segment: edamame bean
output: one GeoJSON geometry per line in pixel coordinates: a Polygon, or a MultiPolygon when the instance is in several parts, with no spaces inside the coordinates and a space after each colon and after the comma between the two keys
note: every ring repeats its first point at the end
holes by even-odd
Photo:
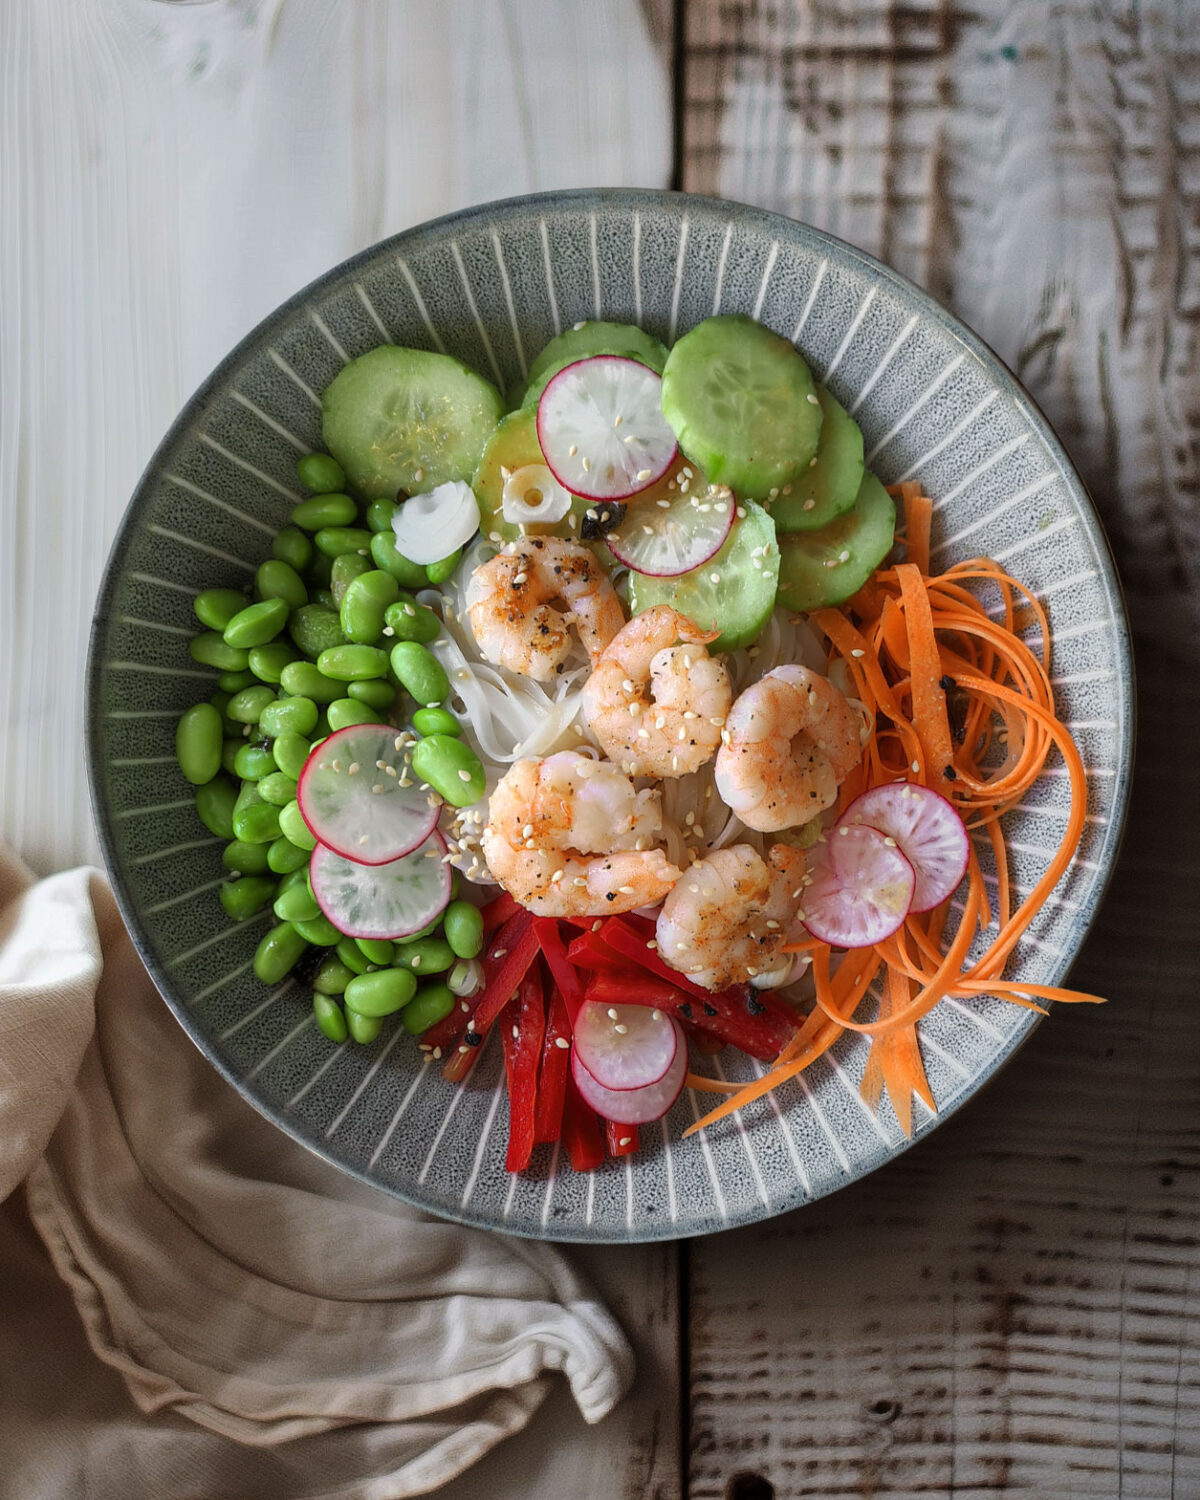
{"type": "Polygon", "coordinates": [[[397,602],[390,605],[385,612],[385,623],[392,631],[397,640],[411,640],[425,644],[435,639],[441,628],[441,622],[433,611],[418,603],[410,595],[402,594],[397,602]]]}
{"type": "Polygon", "coordinates": [[[276,535],[272,544],[273,557],[288,564],[298,573],[303,572],[310,564],[313,554],[313,548],[309,539],[296,526],[289,526],[280,530],[276,535]]]}
{"type": "MultiPolygon", "coordinates": [[[[298,695],[289,695],[277,699],[264,708],[259,720],[260,731],[269,738],[308,736],[314,732],[319,717],[317,705],[310,696],[298,695]]],[[[294,665],[310,667],[309,663],[288,663],[285,672],[294,665]]],[[[291,680],[296,680],[293,673],[291,680]]]]}
{"type": "Polygon", "coordinates": [[[256,976],[261,982],[270,985],[278,984],[291,970],[310,946],[295,927],[288,923],[283,923],[267,932],[257,947],[253,961],[253,969],[256,976]]]}
{"type": "Polygon", "coordinates": [[[443,938],[427,937],[397,945],[394,962],[396,966],[423,975],[442,973],[452,968],[456,960],[455,952],[443,938]]]}
{"type": "Polygon", "coordinates": [[[415,932],[410,934],[403,938],[395,940],[396,949],[420,940],[441,931],[442,919],[440,912],[429,924],[415,932]]]}
{"type": "Polygon", "coordinates": [[[349,526],[357,514],[357,506],[349,495],[339,492],[328,492],[314,495],[295,506],[291,515],[291,523],[305,531],[317,533],[324,528],[349,526]]]}
{"type": "Polygon", "coordinates": [[[437,734],[447,735],[457,738],[461,737],[463,732],[462,726],[454,715],[443,707],[417,709],[412,716],[413,727],[422,737],[437,734]]]}
{"type": "Polygon", "coordinates": [[[247,606],[231,619],[222,635],[227,645],[245,650],[265,644],[275,638],[287,622],[290,610],[287,600],[281,597],[271,597],[247,606]]]}
{"type": "Polygon", "coordinates": [[[349,697],[384,714],[394,706],[397,694],[397,689],[384,679],[370,679],[347,683],[346,692],[349,697]]]}
{"type": "Polygon", "coordinates": [[[260,600],[282,598],[290,609],[299,608],[307,602],[308,594],[307,589],[297,570],[285,561],[273,558],[262,562],[255,575],[255,590],[260,600]]]}
{"type": "Polygon", "coordinates": [[[276,769],[273,756],[263,745],[243,743],[235,759],[234,772],[245,781],[256,781],[276,769]]]}
{"type": "Polygon", "coordinates": [[[321,652],[317,659],[317,669],[326,676],[344,682],[382,677],[386,671],[388,663],[387,653],[375,647],[359,644],[348,644],[334,647],[321,652]]]}
{"type": "Polygon", "coordinates": [[[288,622],[288,631],[296,645],[307,657],[315,659],[325,650],[345,642],[338,616],[333,610],[312,602],[292,612],[288,622]]]}
{"type": "Polygon", "coordinates": [[[338,959],[356,975],[368,973],[369,961],[365,958],[354,939],[345,937],[338,944],[336,950],[338,959]]]}
{"type": "Polygon", "coordinates": [[[302,484],[313,493],[323,493],[341,491],[346,483],[346,476],[340,464],[330,455],[319,452],[313,452],[300,459],[297,464],[297,472],[302,484]]]}
{"type": "Polygon", "coordinates": [[[316,946],[333,947],[339,942],[342,936],[329,920],[322,914],[318,913],[316,917],[295,923],[296,928],[307,941],[316,946]]]}
{"type": "Polygon", "coordinates": [[[286,891],[298,887],[310,890],[309,873],[306,865],[289,872],[280,879],[278,886],[277,895],[281,895],[286,891]]]}
{"type": "Polygon", "coordinates": [[[474,959],[483,947],[483,918],[479,909],[469,901],[457,900],[451,902],[446,909],[443,918],[444,935],[447,942],[457,956],[464,959],[474,959]]]}
{"type": "Polygon", "coordinates": [[[341,600],[340,622],[343,633],[352,642],[373,645],[382,636],[387,608],[396,601],[399,593],[399,585],[392,575],[382,570],[372,570],[364,572],[350,582],[341,600]]]}
{"type": "Polygon", "coordinates": [[[246,875],[264,875],[268,869],[268,849],[265,845],[249,844],[236,840],[228,844],[222,854],[222,865],[227,870],[246,875]]]}
{"type": "Polygon", "coordinates": [[[257,724],[264,709],[277,700],[273,689],[263,684],[243,689],[232,697],[226,711],[226,717],[236,723],[249,724],[257,724]]]}
{"type": "Polygon", "coordinates": [[[313,595],[313,602],[319,604],[324,608],[328,609],[336,613],[337,608],[330,588],[317,588],[313,595]]]}
{"type": "Polygon", "coordinates": [[[314,601],[322,604],[326,607],[332,607],[332,600],[325,597],[331,583],[333,559],[318,551],[314,548],[312,558],[305,572],[305,580],[310,590],[310,596],[314,601]]]}
{"type": "Polygon", "coordinates": [[[371,561],[357,552],[347,552],[339,555],[333,559],[329,592],[330,596],[329,602],[333,608],[339,609],[350,585],[356,578],[371,570],[371,561]]]}
{"type": "Polygon", "coordinates": [[[245,742],[240,738],[225,738],[222,744],[221,769],[230,775],[236,775],[235,765],[237,753],[243,748],[245,742]]]}
{"type": "Polygon", "coordinates": [[[317,841],[306,825],[300,812],[298,803],[293,802],[278,810],[279,826],[281,833],[293,844],[302,849],[310,851],[315,849],[317,841]]]}
{"type": "Polygon", "coordinates": [[[366,1045],[375,1041],[379,1036],[383,1023],[383,1018],[365,1016],[355,1011],[347,1009],[345,1017],[350,1037],[358,1043],[366,1045]]]}
{"type": "Polygon", "coordinates": [[[228,840],[234,837],[233,817],[237,794],[231,782],[223,776],[218,776],[205,784],[197,787],[195,797],[196,812],[204,826],[217,837],[228,840]]]}
{"type": "Polygon", "coordinates": [[[367,525],[372,532],[387,532],[392,530],[393,521],[397,508],[393,502],[384,498],[373,500],[368,506],[366,513],[367,525]]]}
{"type": "Polygon", "coordinates": [[[189,652],[193,660],[222,672],[245,671],[248,666],[248,655],[246,650],[231,646],[225,642],[222,634],[214,630],[203,633],[193,638],[189,643],[189,652]]]}
{"type": "Polygon", "coordinates": [[[246,876],[235,881],[223,882],[219,892],[220,902],[227,915],[237,921],[246,920],[262,909],[274,895],[276,884],[275,880],[264,876],[246,876]]]}
{"type": "Polygon", "coordinates": [[[246,687],[254,685],[259,680],[251,670],[222,672],[218,679],[218,687],[230,697],[246,687]]]}
{"type": "Polygon", "coordinates": [[[343,994],[347,985],[354,977],[354,971],[350,969],[338,959],[335,952],[326,955],[321,961],[314,977],[314,988],[319,992],[330,995],[338,995],[343,994]]]}
{"type": "Polygon", "coordinates": [[[273,770],[256,783],[258,791],[263,800],[277,807],[281,807],[296,799],[298,781],[280,771],[273,770]]]}
{"type": "Polygon", "coordinates": [[[208,701],[220,714],[224,717],[231,694],[222,690],[213,694],[208,701]]]}
{"type": "Polygon", "coordinates": [[[236,590],[221,588],[208,589],[195,597],[193,605],[194,611],[201,623],[213,631],[222,632],[225,626],[247,603],[246,597],[236,590]]]}
{"type": "Polygon", "coordinates": [[[273,909],[276,916],[282,920],[297,923],[306,923],[314,920],[320,916],[320,910],[307,885],[298,883],[275,895],[273,909]]]}
{"type": "Polygon", "coordinates": [[[280,836],[279,809],[259,797],[254,783],[249,782],[244,784],[237,798],[232,817],[232,832],[235,837],[246,843],[269,844],[280,836]]]}
{"type": "Polygon", "coordinates": [[[314,1014],[319,1028],[325,1037],[332,1042],[339,1044],[345,1041],[348,1035],[347,1020],[339,1003],[326,993],[316,992],[313,998],[314,1014]]]}
{"type": "Polygon", "coordinates": [[[327,713],[330,730],[335,731],[355,725],[366,724],[381,724],[385,722],[384,716],[366,704],[347,697],[337,699],[328,706],[327,713]]]}
{"type": "Polygon", "coordinates": [[[471,747],[462,740],[443,734],[434,734],[419,740],[412,750],[412,765],[414,774],[432,787],[451,805],[459,807],[470,806],[482,797],[486,788],[485,774],[481,762],[471,747]]]}
{"type": "Polygon", "coordinates": [[[393,962],[394,951],[392,943],[386,940],[360,938],[355,940],[359,949],[370,963],[381,965],[389,965],[393,962]]]}
{"type": "Polygon", "coordinates": [[[184,712],[178,721],[176,732],[176,756],[184,777],[194,785],[202,785],[212,780],[221,768],[223,742],[222,731],[222,716],[209,702],[195,705],[184,712]]]}
{"type": "Polygon", "coordinates": [[[324,525],[314,536],[314,543],[321,552],[332,558],[351,552],[367,555],[370,545],[372,533],[364,529],[341,524],[324,525]]]}
{"type": "Polygon", "coordinates": [[[448,556],[434,563],[427,565],[426,572],[430,584],[439,585],[450,578],[456,570],[461,559],[462,553],[461,548],[448,556]]]}
{"type": "Polygon", "coordinates": [[[399,1011],[414,998],[417,988],[416,979],[406,970],[388,968],[358,976],[351,980],[345,991],[346,1008],[366,1016],[382,1018],[399,1011]]]}
{"type": "Polygon", "coordinates": [[[391,574],[403,589],[420,589],[426,587],[428,582],[425,568],[412,562],[396,550],[394,539],[394,533],[390,530],[374,533],[370,543],[370,553],[376,567],[391,574]]]}
{"type": "MultiPolygon", "coordinates": [[[[314,705],[329,703],[344,693],[344,685],[325,676],[313,662],[303,661],[288,664],[281,675],[281,686],[286,694],[311,700],[314,705]]],[[[301,730],[298,723],[287,726],[308,734],[311,730],[301,730]]]]}
{"type": "Polygon", "coordinates": [[[400,683],[419,704],[426,707],[440,707],[450,695],[449,681],[440,663],[426,647],[415,641],[403,640],[392,646],[389,663],[400,683]]]}
{"type": "MultiPolygon", "coordinates": [[[[291,843],[286,837],[282,835],[267,848],[266,858],[268,867],[277,874],[283,875],[295,873],[308,865],[310,853],[291,843]]],[[[248,846],[258,848],[263,846],[248,846]]]]}
{"type": "Polygon", "coordinates": [[[419,987],[416,997],[401,1011],[401,1023],[412,1036],[420,1035],[447,1017],[455,1007],[456,998],[447,985],[441,981],[419,987]]]}
{"type": "Polygon", "coordinates": [[[252,648],[249,653],[249,667],[253,676],[264,683],[276,685],[280,683],[283,667],[299,658],[298,653],[289,642],[277,641],[272,643],[252,648]]]}
{"type": "MultiPolygon", "coordinates": [[[[279,770],[297,781],[310,752],[309,740],[299,732],[288,730],[276,736],[271,751],[275,763],[279,770]]],[[[314,717],[315,724],[315,705],[313,705],[314,717]]]]}

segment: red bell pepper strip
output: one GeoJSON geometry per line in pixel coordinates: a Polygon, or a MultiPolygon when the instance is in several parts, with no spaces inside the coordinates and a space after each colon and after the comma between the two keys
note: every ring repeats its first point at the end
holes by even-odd
{"type": "Polygon", "coordinates": [[[547,990],[546,1024],[537,1092],[534,1134],[535,1144],[557,1141],[562,1133],[564,1101],[570,1064],[571,1021],[563,994],[552,980],[547,990]]]}
{"type": "Polygon", "coordinates": [[[608,948],[620,954],[627,960],[665,980],[677,988],[682,989],[700,999],[707,998],[707,991],[670,966],[655,949],[647,946],[654,938],[644,936],[632,926],[619,918],[611,918],[606,923],[600,935],[608,948]]]}
{"type": "Polygon", "coordinates": [[[649,974],[640,974],[635,980],[599,970],[590,976],[586,992],[587,998],[606,1005],[635,1004],[657,1006],[753,1056],[771,1062],[791,1038],[795,1027],[770,1013],[752,1009],[753,996],[747,986],[719,992],[704,992],[701,1000],[676,986],[649,974]]]}
{"type": "Polygon", "coordinates": [[[620,1124],[610,1121],[605,1121],[606,1146],[609,1155],[615,1158],[634,1154],[639,1148],[638,1126],[628,1124],[620,1124]]]}
{"type": "Polygon", "coordinates": [[[595,1113],[580,1097],[572,1079],[568,1077],[563,1122],[563,1137],[573,1169],[578,1172],[592,1171],[604,1161],[605,1141],[595,1113]]]}
{"type": "Polygon", "coordinates": [[[533,927],[548,968],[565,1004],[571,1027],[583,1001],[583,980],[570,961],[557,921],[550,918],[534,917],[533,927]]]}
{"type": "MultiPolygon", "coordinates": [[[[461,1043],[476,1010],[497,970],[499,960],[489,956],[500,950],[506,950],[517,943],[521,934],[532,923],[532,914],[519,908],[487,945],[483,955],[484,983],[474,995],[461,1002],[440,1022],[422,1034],[422,1045],[447,1054],[461,1043]]],[[[514,979],[510,994],[515,992],[518,980],[514,979]]]]}
{"type": "Polygon", "coordinates": [[[499,895],[481,908],[485,933],[490,933],[502,926],[522,910],[518,902],[506,891],[502,891],[499,895]]]}
{"type": "Polygon", "coordinates": [[[545,1016],[540,968],[534,963],[521,979],[517,994],[502,1010],[500,1020],[509,1102],[509,1131],[506,1165],[508,1172],[519,1172],[528,1167],[535,1141],[535,1119],[539,1064],[543,1048],[545,1016]]]}
{"type": "Polygon", "coordinates": [[[523,909],[501,928],[495,939],[486,947],[483,958],[485,982],[471,1019],[472,1030],[482,1036],[486,1035],[504,1007],[517,991],[521,981],[534,963],[539,950],[532,914],[523,909]]]}

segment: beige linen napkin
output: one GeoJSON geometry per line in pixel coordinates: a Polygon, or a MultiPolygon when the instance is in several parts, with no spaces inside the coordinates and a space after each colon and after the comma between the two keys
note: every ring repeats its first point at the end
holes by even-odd
{"type": "Polygon", "coordinates": [[[631,1353],[619,1328],[554,1250],[432,1220],[345,1176],[292,1142],[248,1107],[191,1046],[140,966],[102,877],[80,869],[32,885],[22,867],[0,854],[0,1193],[9,1193],[28,1173],[28,1213],[72,1299],[92,1354],[31,1231],[17,1192],[0,1213],[0,1496],[153,1500],[273,1500],[390,1500],[439,1486],[528,1421],[548,1389],[549,1371],[564,1373],[585,1419],[596,1422],[619,1400],[631,1377],[631,1353]]]}

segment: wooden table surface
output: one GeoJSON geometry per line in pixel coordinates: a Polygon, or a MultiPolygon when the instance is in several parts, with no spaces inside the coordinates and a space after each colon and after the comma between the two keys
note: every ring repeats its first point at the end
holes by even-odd
{"type": "MultiPolygon", "coordinates": [[[[0,486],[27,499],[34,481],[77,605],[43,615],[45,551],[23,520],[4,565],[7,642],[66,637],[78,655],[100,558],[136,471],[182,397],[242,327],[305,279],[361,244],[457,203],[572,182],[664,182],[778,209],[866,248],[927,288],[989,341],[1032,390],[1067,444],[1104,515],[1127,587],[1138,652],[1141,743],[1130,828],[1115,882],[1073,978],[1112,997],[1106,1008],[1055,1015],[993,1086],[925,1143],[881,1172],[819,1203],[752,1228],[676,1246],[571,1251],[614,1305],[639,1349],[638,1386],[611,1419],[589,1431],[560,1389],[525,1432],[443,1492],[456,1500],[585,1495],[591,1500],[926,1496],[1180,1500],[1200,1498],[1200,958],[1200,669],[1200,25],[1190,0],[1096,4],[1083,0],[644,0],[455,0],[220,0],[188,11],[143,0],[13,0],[0,7],[0,279],[0,391],[22,380],[30,403],[75,399],[90,441],[31,449],[8,395],[0,422],[0,486]],[[21,304],[47,331],[35,355],[15,340],[9,300],[40,253],[47,306],[21,304]],[[72,161],[51,131],[35,174],[17,148],[26,133],[67,117],[93,133],[95,156],[72,161]],[[268,207],[283,229],[245,230],[255,182],[273,162],[285,189],[268,207]],[[140,285],[192,290],[175,321],[154,322],[140,285]],[[110,233],[112,203],[155,229],[157,252],[110,233]],[[138,50],[165,70],[160,97],[137,72],[138,50]],[[65,219],[52,203],[53,172],[73,173],[65,219]],[[86,258],[97,283],[53,300],[86,258]],[[320,171],[294,172],[297,139],[314,151],[320,171]],[[258,232],[263,254],[251,265],[238,249],[258,232]],[[165,230],[154,196],[173,194],[165,230]]],[[[42,772],[61,723],[78,722],[78,671],[33,651],[0,653],[3,830],[42,869],[88,854],[81,787],[49,797],[42,772]]]]}

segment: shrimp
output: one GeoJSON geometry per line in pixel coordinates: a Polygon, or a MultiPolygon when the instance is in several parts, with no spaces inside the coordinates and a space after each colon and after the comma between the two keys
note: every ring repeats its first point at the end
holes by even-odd
{"type": "Polygon", "coordinates": [[[573,751],[563,751],[542,760],[519,760],[508,770],[491,795],[481,847],[490,872],[524,906],[541,916],[564,917],[617,913],[660,902],[681,875],[661,848],[650,847],[662,829],[657,792],[637,789],[615,766],[573,751]]]}
{"type": "Polygon", "coordinates": [[[744,691],[733,704],[715,762],[715,782],[722,799],[748,827],[761,831],[774,831],[803,824],[835,803],[839,785],[862,758],[861,720],[842,695],[827,679],[803,666],[787,665],[774,669],[744,691]]]}
{"type": "Polygon", "coordinates": [[[473,634],[484,656],[492,662],[538,681],[546,681],[561,672],[572,645],[570,626],[574,625],[593,665],[624,624],[623,607],[604,570],[591,551],[581,545],[555,537],[530,537],[516,543],[476,569],[466,589],[467,610],[473,634]],[[555,608],[555,600],[567,608],[555,608]]]}
{"type": "Polygon", "coordinates": [[[758,987],[775,987],[789,978],[793,957],[780,951],[788,939],[804,884],[806,859],[802,851],[778,842],[771,849],[766,863],[748,844],[738,844],[712,851],[691,866],[667,896],[656,923],[657,948],[665,961],[706,989],[717,990],[745,980],[758,987]]]}
{"type": "Polygon", "coordinates": [[[715,637],[667,605],[658,605],[631,619],[609,643],[583,690],[584,718],[607,754],[629,774],[679,778],[706,764],[716,750],[733,696],[724,661],[709,656],[703,644],[715,637]]]}

